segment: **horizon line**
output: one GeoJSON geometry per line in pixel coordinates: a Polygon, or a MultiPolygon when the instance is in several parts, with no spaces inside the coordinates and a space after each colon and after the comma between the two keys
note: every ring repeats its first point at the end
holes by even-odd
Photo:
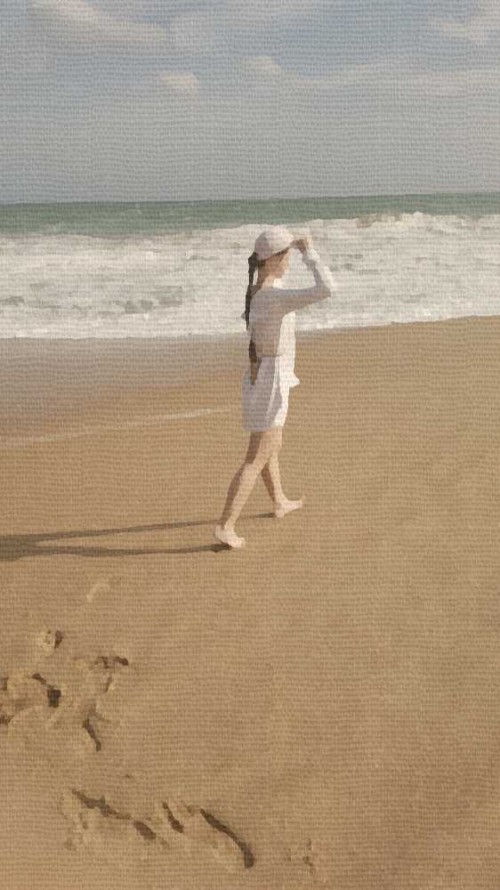
{"type": "Polygon", "coordinates": [[[176,199],[126,199],[100,200],[96,199],[74,200],[51,200],[0,202],[0,207],[20,207],[58,205],[66,206],[77,205],[106,204],[112,205],[157,204],[200,204],[233,203],[245,202],[250,203],[267,203],[273,201],[280,201],[287,202],[313,200],[346,200],[358,198],[411,197],[434,197],[442,195],[500,195],[500,191],[452,190],[425,192],[385,192],[365,194],[333,195],[308,195],[292,197],[280,197],[276,196],[256,198],[241,197],[237,198],[176,199]]]}

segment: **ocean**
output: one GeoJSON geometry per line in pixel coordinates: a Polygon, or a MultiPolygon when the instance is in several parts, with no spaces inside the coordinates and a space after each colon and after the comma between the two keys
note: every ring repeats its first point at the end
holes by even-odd
{"type": "MultiPolygon", "coordinates": [[[[324,262],[329,266],[340,287],[334,297],[297,313],[297,330],[319,330],[500,314],[500,192],[251,201],[0,205],[0,338],[81,339],[217,337],[245,332],[242,316],[247,279],[247,260],[258,232],[269,224],[285,224],[298,234],[308,230],[324,262]]],[[[283,284],[298,287],[311,285],[311,275],[295,251],[283,284]]]]}

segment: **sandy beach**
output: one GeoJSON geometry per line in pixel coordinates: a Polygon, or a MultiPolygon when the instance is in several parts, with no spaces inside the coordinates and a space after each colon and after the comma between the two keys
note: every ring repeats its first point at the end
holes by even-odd
{"type": "Polygon", "coordinates": [[[2,815],[0,822],[0,856],[6,890],[240,890],[305,890],[314,886],[337,890],[497,890],[500,880],[498,820],[500,813],[500,318],[490,317],[298,336],[296,369],[302,384],[292,391],[280,462],[287,496],[306,496],[305,509],[274,520],[264,485],[258,483],[239,523],[248,547],[235,553],[215,543],[212,533],[231,479],[245,452],[247,437],[241,425],[240,390],[247,340],[167,346],[158,341],[100,343],[4,341],[0,363],[0,461],[3,497],[0,536],[0,723],[2,815]]]}

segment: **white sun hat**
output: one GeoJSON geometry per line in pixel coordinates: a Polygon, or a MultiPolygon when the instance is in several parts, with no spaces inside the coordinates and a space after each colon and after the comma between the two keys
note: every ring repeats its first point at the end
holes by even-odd
{"type": "Polygon", "coordinates": [[[290,247],[295,238],[293,234],[286,228],[281,226],[274,226],[263,231],[256,239],[254,249],[259,259],[263,260],[267,259],[271,256],[290,247]]]}

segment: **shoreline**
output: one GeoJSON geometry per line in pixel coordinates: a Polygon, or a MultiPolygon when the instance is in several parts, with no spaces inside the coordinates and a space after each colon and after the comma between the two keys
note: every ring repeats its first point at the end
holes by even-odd
{"type": "MultiPolygon", "coordinates": [[[[103,348],[107,344],[117,345],[122,344],[159,343],[171,343],[180,347],[193,342],[205,344],[221,344],[227,341],[242,340],[246,339],[246,331],[213,334],[197,333],[184,334],[173,337],[164,336],[148,337],[133,336],[113,337],[39,337],[24,336],[0,338],[0,345],[5,344],[12,346],[19,343],[33,344],[63,344],[67,346],[71,344],[101,344],[103,348]]],[[[419,325],[430,325],[478,320],[485,320],[491,318],[500,318],[500,311],[486,314],[456,315],[424,320],[396,321],[373,323],[362,325],[342,325],[330,327],[296,330],[297,337],[309,337],[346,332],[353,332],[384,328],[403,327],[419,325]]]]}
{"type": "MultiPolygon", "coordinates": [[[[247,365],[247,332],[219,337],[198,336],[178,338],[62,339],[14,338],[0,342],[0,449],[4,440],[28,435],[35,436],[52,433],[61,426],[71,426],[81,411],[95,413],[96,423],[115,423],[122,415],[120,405],[127,395],[142,393],[134,402],[134,417],[168,414],[169,392],[174,393],[185,387],[189,388],[192,400],[189,410],[199,410],[217,404],[214,394],[221,381],[232,377],[238,385],[247,365]]],[[[296,367],[301,363],[301,351],[314,350],[314,344],[353,342],[366,343],[383,339],[406,338],[414,331],[420,336],[444,329],[467,330],[468,326],[500,324],[500,315],[461,317],[435,321],[394,323],[361,327],[297,331],[297,348],[296,367]]],[[[238,407],[240,400],[239,389],[232,386],[232,404],[238,407]]]]}

